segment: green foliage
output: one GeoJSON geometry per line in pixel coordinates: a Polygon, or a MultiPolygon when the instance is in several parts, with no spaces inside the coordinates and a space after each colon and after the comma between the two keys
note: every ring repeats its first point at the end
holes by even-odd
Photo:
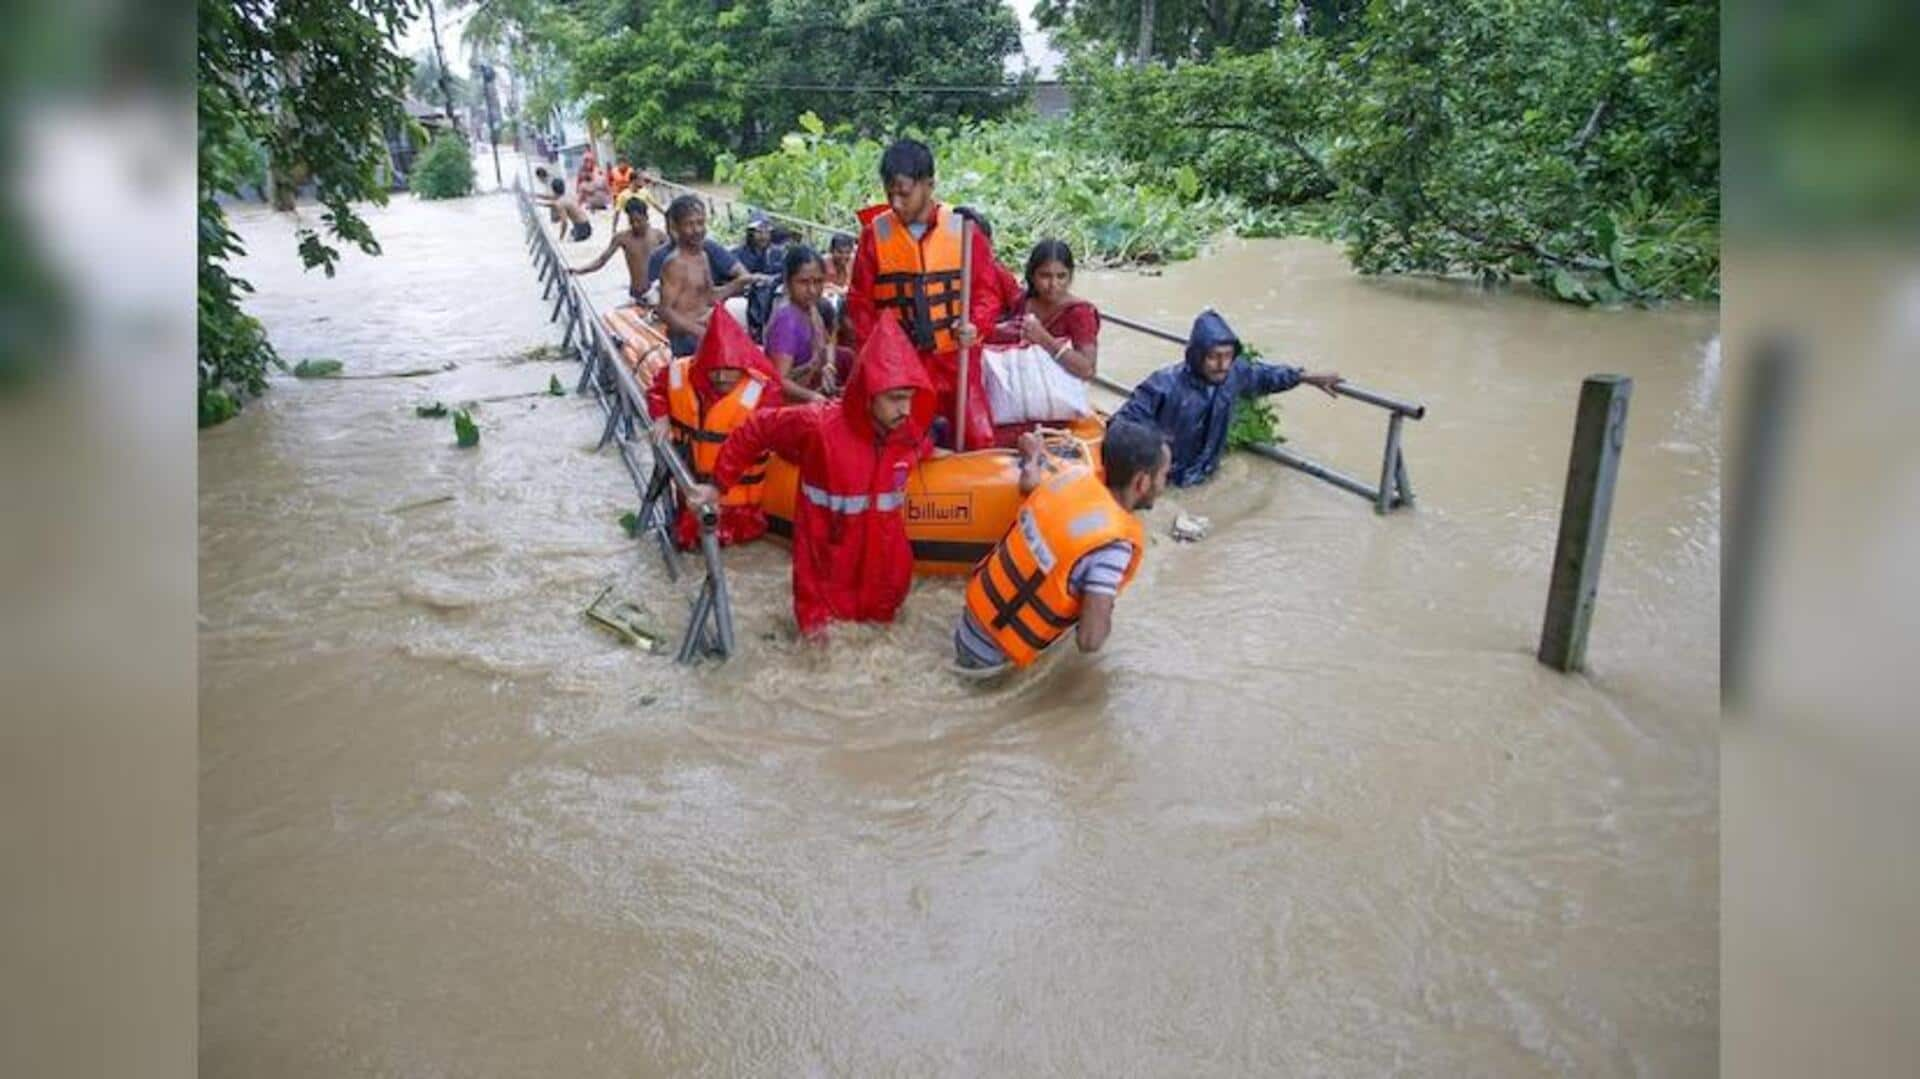
{"type": "Polygon", "coordinates": [[[1279,434],[1278,414],[1269,397],[1239,398],[1235,403],[1227,438],[1227,449],[1236,450],[1255,443],[1277,443],[1285,440],[1279,434]]]}
{"type": "MultiPolygon", "coordinates": [[[[1336,10],[1354,6],[1354,0],[1321,0],[1303,5],[1296,0],[1156,0],[1148,59],[1205,59],[1224,49],[1252,50],[1272,45],[1302,7],[1315,11],[1336,10]]],[[[1092,47],[1109,65],[1116,54],[1139,60],[1142,5],[1136,0],[1041,0],[1032,7],[1037,23],[1044,28],[1064,30],[1069,41],[1092,47]]]]}
{"type": "Polygon", "coordinates": [[[260,324],[240,310],[240,297],[251,288],[225,268],[243,249],[220,208],[217,196],[237,193],[259,174],[262,151],[279,189],[288,193],[297,179],[311,179],[317,190],[319,228],[303,222],[296,231],[302,264],[333,274],[340,252],[329,241],[349,243],[368,254],[379,254],[379,246],[354,203],[386,201],[379,173],[386,160],[384,132],[405,122],[402,100],[411,65],[393,47],[413,15],[412,0],[361,0],[352,6],[323,0],[243,0],[228,3],[200,0],[198,24],[198,337],[199,421],[204,427],[233,416],[247,398],[265,390],[265,371],[277,358],[260,324]]]}
{"type": "Polygon", "coordinates": [[[434,401],[416,406],[416,415],[421,418],[442,418],[447,416],[449,411],[445,403],[434,401]]]}
{"type": "Polygon", "coordinates": [[[630,538],[637,537],[640,531],[640,519],[638,513],[633,511],[629,511],[618,517],[618,522],[623,529],[630,538]]]}
{"type": "Polygon", "coordinates": [[[548,395],[557,397],[564,396],[566,392],[562,384],[557,375],[550,375],[550,379],[547,390],[548,395]]]}
{"type": "Polygon", "coordinates": [[[332,359],[307,359],[298,362],[291,371],[296,377],[306,379],[331,378],[338,376],[344,367],[340,361],[332,359]]]}
{"type": "Polygon", "coordinates": [[[471,151],[466,140],[458,134],[446,132],[435,137],[415,168],[410,185],[422,199],[442,199],[468,196],[474,191],[475,175],[471,151]]]}
{"type": "Polygon", "coordinates": [[[529,107],[549,105],[557,78],[566,93],[586,100],[590,117],[609,125],[620,149],[677,173],[704,173],[723,152],[738,157],[765,153],[809,110],[862,134],[877,135],[911,123],[929,127],[1006,113],[1024,98],[1003,73],[1002,60],[1020,50],[1017,18],[1000,0],[947,0],[912,10],[896,2],[847,5],[839,0],[745,0],[721,6],[704,0],[661,0],[643,5],[616,0],[484,0],[468,25],[468,38],[512,51],[516,70],[532,70],[535,84],[529,107]],[[915,91],[924,86],[995,88],[975,93],[915,91]]]}
{"type": "Polygon", "coordinates": [[[467,409],[461,409],[453,413],[452,422],[456,438],[456,445],[461,448],[470,448],[477,445],[480,439],[480,430],[467,409]]]}
{"type": "MultiPolygon", "coordinates": [[[[1034,242],[1051,236],[1067,241],[1082,264],[1171,261],[1193,257],[1208,239],[1245,216],[1239,200],[1204,195],[1192,170],[1163,172],[1136,166],[1079,137],[1061,123],[1029,119],[939,129],[925,134],[936,155],[938,192],[947,204],[975,206],[993,223],[996,251],[1008,265],[1022,265],[1034,242]]],[[[878,140],[826,135],[820,122],[803,116],[806,131],[785,135],[778,152],[742,162],[722,158],[716,177],[740,185],[746,200],[824,223],[851,223],[857,210],[881,198],[876,168],[884,147],[878,140]]]]}
{"type": "Polygon", "coordinates": [[[1288,221],[1269,209],[1326,203],[1300,224],[1343,237],[1355,267],[1369,273],[1414,272],[1531,279],[1556,297],[1582,304],[1718,296],[1719,208],[1717,4],[1629,0],[1598,6],[1581,0],[1470,0],[1444,5],[1375,1],[1308,5],[1311,33],[1282,35],[1257,52],[1137,69],[1113,68],[1110,41],[1072,15],[1084,48],[1072,70],[1088,86],[1078,122],[1130,160],[1161,169],[1190,165],[1209,191],[1237,194],[1261,210],[1242,230],[1262,233],[1288,221]]]}

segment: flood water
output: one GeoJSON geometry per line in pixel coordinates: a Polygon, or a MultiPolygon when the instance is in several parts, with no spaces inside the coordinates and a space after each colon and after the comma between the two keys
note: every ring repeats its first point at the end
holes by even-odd
{"type": "MultiPolygon", "coordinates": [[[[1236,455],[1206,488],[1170,494],[1146,519],[1154,540],[1105,649],[984,693],[945,673],[959,584],[921,581],[896,626],[839,631],[826,649],[793,641],[785,552],[763,544],[728,555],[743,655],[691,671],[623,647],[583,620],[582,609],[608,584],[678,633],[687,591],[615,522],[636,500],[587,397],[522,396],[479,403],[480,446],[456,450],[448,420],[416,418],[415,405],[536,393],[578,371],[528,351],[554,343],[511,200],[499,195],[436,205],[401,197],[369,218],[387,254],[348,257],[335,280],[299,272],[286,219],[238,209],[257,313],[287,359],[337,357],[355,377],[456,364],[428,378],[289,380],[200,441],[201,1056],[207,1076],[1064,1075],[1698,1075],[1716,1071],[1719,1026],[1716,688],[1721,375],[1714,308],[1602,313],[1445,282],[1359,278],[1334,248],[1309,240],[1239,241],[1159,275],[1083,272],[1078,291],[1118,312],[1178,328],[1210,302],[1259,348],[1429,405],[1405,437],[1417,508],[1379,518],[1362,499],[1263,460],[1236,455]],[[1557,676],[1534,661],[1579,379],[1607,370],[1636,380],[1587,676],[1557,676]],[[1176,546],[1165,533],[1181,508],[1213,519],[1208,540],[1176,546]]],[[[1276,399],[1293,449],[1365,477],[1377,474],[1385,414],[1305,388],[1276,399]]],[[[1101,367],[1128,382],[1174,357],[1172,348],[1108,325],[1101,367]]],[[[626,287],[617,259],[591,285],[610,307],[626,287]]]]}

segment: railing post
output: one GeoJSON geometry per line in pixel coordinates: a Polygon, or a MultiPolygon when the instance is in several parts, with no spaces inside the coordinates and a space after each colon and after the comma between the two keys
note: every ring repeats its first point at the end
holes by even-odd
{"type": "Polygon", "coordinates": [[[1402,414],[1391,411],[1388,420],[1388,425],[1375,506],[1377,514],[1385,514],[1399,504],[1396,488],[1396,463],[1400,456],[1402,414]]]}
{"type": "Polygon", "coordinates": [[[1544,624],[1537,655],[1540,662],[1564,672],[1583,670],[1589,629],[1594,609],[1613,496],[1625,434],[1632,380],[1624,375],[1591,375],[1583,384],[1579,400],[1544,624]]]}

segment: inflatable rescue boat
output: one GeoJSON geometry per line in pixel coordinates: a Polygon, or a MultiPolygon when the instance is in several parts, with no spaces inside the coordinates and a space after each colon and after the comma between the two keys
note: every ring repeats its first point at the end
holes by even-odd
{"type": "MultiPolygon", "coordinates": [[[[989,448],[928,458],[908,474],[904,515],[918,575],[964,576],[991,551],[1011,527],[1024,497],[1019,490],[1018,453],[1012,449],[989,448]]],[[[672,359],[665,332],[651,322],[642,308],[625,305],[602,316],[619,346],[622,360],[643,390],[672,359]]],[[[769,462],[762,500],[772,534],[791,540],[799,469],[776,455],[769,462]]],[[[1105,420],[1096,414],[1040,431],[1055,458],[1081,459],[1100,472],[1099,448],[1105,431],[1105,420]]]]}
{"type": "MultiPolygon", "coordinates": [[[[1016,450],[992,448],[926,458],[907,475],[905,525],[913,549],[915,573],[922,575],[965,576],[1011,529],[1024,498],[1019,489],[1018,455],[1016,450]]],[[[761,503],[773,534],[791,539],[799,469],[777,455],[769,460],[761,503]]],[[[1097,415],[1073,421],[1064,428],[1040,431],[1056,458],[1079,458],[1101,472],[1099,448],[1105,432],[1105,421],[1097,415]]]]}

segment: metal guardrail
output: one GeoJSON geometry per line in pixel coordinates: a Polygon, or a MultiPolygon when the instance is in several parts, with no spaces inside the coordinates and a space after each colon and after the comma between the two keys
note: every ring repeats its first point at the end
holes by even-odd
{"type": "MultiPolygon", "coordinates": [[[[1415,505],[1414,495],[1408,476],[1402,444],[1402,424],[1406,419],[1423,420],[1426,410],[1425,406],[1343,381],[1334,387],[1334,393],[1388,411],[1387,431],[1378,484],[1371,484],[1272,443],[1254,443],[1244,447],[1258,456],[1295,469],[1373,502],[1377,514],[1415,505]]],[[[1101,309],[1101,319],[1142,334],[1185,346],[1186,336],[1101,309]]],[[[807,231],[829,236],[846,229],[753,207],[771,219],[787,222],[807,231]]],[[[658,178],[654,184],[701,197],[712,207],[715,201],[750,206],[747,202],[658,178]]],[[[1123,397],[1131,395],[1132,387],[1097,374],[1090,381],[1123,397]]]]}
{"type": "MultiPolygon", "coordinates": [[[[1372,501],[1378,514],[1415,504],[1402,449],[1402,424],[1405,419],[1421,420],[1425,414],[1425,405],[1406,401],[1344,381],[1332,387],[1336,394],[1378,407],[1389,412],[1379,483],[1375,486],[1272,443],[1251,443],[1244,448],[1257,455],[1298,470],[1372,501]]],[[[1102,320],[1185,347],[1186,336],[1101,310],[1102,320]]],[[[1133,388],[1096,374],[1093,381],[1107,390],[1128,397],[1133,388]]]]}
{"type": "MultiPolygon", "coordinates": [[[[549,321],[566,320],[562,347],[583,365],[576,393],[593,392],[607,419],[597,449],[614,443],[640,497],[641,532],[658,540],[670,577],[678,578],[678,554],[672,537],[673,492],[684,495],[697,484],[675,449],[645,419],[644,392],[620,358],[619,344],[583,291],[567,274],[567,263],[516,177],[514,193],[527,233],[527,245],[543,286],[542,300],[553,299],[549,321]],[[644,443],[650,450],[650,464],[644,469],[637,452],[644,443]]],[[[728,659],[737,649],[729,591],[720,552],[717,509],[709,505],[698,507],[699,546],[706,574],[696,597],[676,655],[680,663],[692,663],[707,655],[728,659]]]]}

